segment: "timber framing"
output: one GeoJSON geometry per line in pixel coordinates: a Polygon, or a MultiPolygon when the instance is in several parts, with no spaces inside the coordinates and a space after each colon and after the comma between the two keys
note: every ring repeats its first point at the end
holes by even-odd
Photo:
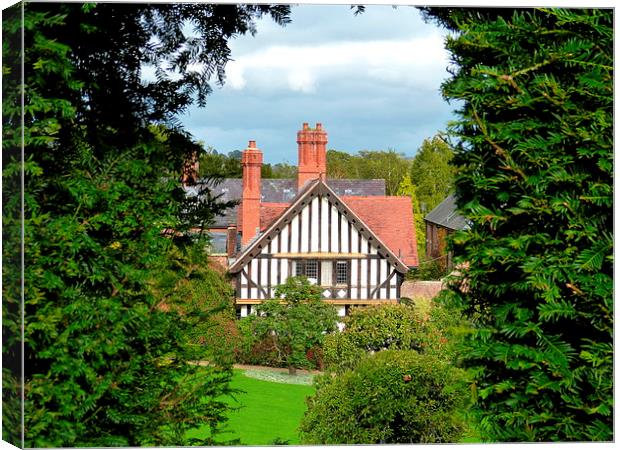
{"type": "Polygon", "coordinates": [[[361,253],[336,253],[314,252],[308,253],[277,253],[270,255],[261,254],[256,258],[266,257],[296,259],[331,259],[335,260],[348,259],[356,259],[367,258],[368,256],[379,257],[378,255],[365,255],[361,253]]]}
{"type": "MultiPolygon", "coordinates": [[[[370,306],[374,305],[391,304],[395,304],[399,303],[399,299],[322,299],[322,301],[329,304],[341,306],[342,305],[349,305],[353,306],[358,305],[370,306]]],[[[266,300],[256,299],[236,299],[235,303],[238,305],[257,305],[261,304],[266,300]]]]}
{"type": "MultiPolygon", "coordinates": [[[[288,227],[289,250],[291,235],[291,222],[315,197],[325,197],[348,222],[352,226],[371,244],[375,246],[378,254],[386,260],[399,274],[406,274],[409,268],[400,260],[338,196],[335,192],[322,181],[318,179],[308,183],[282,215],[259,237],[246,248],[229,268],[230,273],[237,273],[249,262],[260,255],[264,248],[269,246],[271,242],[284,228],[288,227]]],[[[349,259],[345,254],[353,255],[349,252],[340,253],[341,247],[340,241],[337,249],[330,249],[328,258],[336,258],[349,259]]],[[[301,245],[301,228],[297,235],[301,245]]],[[[338,220],[336,226],[341,227],[341,220],[338,220]]],[[[340,302],[346,300],[331,300],[340,302]]]]}

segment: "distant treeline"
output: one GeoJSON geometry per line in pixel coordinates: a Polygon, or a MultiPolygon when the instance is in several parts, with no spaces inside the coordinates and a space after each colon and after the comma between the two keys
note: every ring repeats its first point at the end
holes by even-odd
{"type": "MultiPolygon", "coordinates": [[[[242,178],[242,173],[241,160],[242,152],[238,150],[231,151],[226,154],[221,153],[210,147],[206,151],[202,153],[199,159],[200,166],[198,174],[202,177],[217,175],[226,178],[242,178]]],[[[271,164],[267,163],[263,163],[261,171],[262,178],[294,178],[297,173],[297,167],[286,163],[271,164]]]]}
{"type": "MultiPolygon", "coordinates": [[[[386,183],[386,195],[403,195],[401,185],[407,178],[417,188],[416,192],[422,211],[431,211],[447,194],[452,187],[453,171],[449,164],[452,157],[452,150],[439,135],[430,139],[426,139],[413,158],[407,156],[392,149],[384,150],[362,150],[355,154],[332,149],[327,151],[327,162],[328,178],[337,179],[384,179],[386,183]]],[[[225,154],[209,147],[200,157],[200,176],[218,175],[227,178],[242,178],[241,158],[242,152],[237,150],[225,154]]],[[[295,178],[297,174],[297,166],[286,163],[269,164],[264,162],[261,172],[262,178],[295,178]]]]}

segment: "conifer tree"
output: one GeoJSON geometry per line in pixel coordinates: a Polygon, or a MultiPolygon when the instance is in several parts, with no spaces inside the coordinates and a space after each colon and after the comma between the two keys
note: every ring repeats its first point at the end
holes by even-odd
{"type": "Polygon", "coordinates": [[[425,14],[453,31],[446,44],[452,56],[452,77],[442,86],[445,98],[458,101],[458,118],[451,131],[457,138],[455,163],[459,168],[456,189],[460,213],[472,222],[471,229],[454,237],[454,253],[464,272],[453,295],[465,307],[475,326],[462,357],[474,373],[475,409],[485,441],[584,441],[613,439],[613,279],[613,195],[613,10],[546,9],[528,10],[471,10],[430,8],[425,14]]]}
{"type": "Polygon", "coordinates": [[[225,418],[226,405],[221,396],[229,392],[230,366],[200,367],[188,363],[205,356],[204,349],[189,345],[188,339],[204,311],[194,301],[177,304],[179,286],[190,292],[208,283],[224,297],[231,294],[202,270],[187,270],[203,264],[189,240],[166,238],[164,230],[189,228],[194,220],[208,221],[218,209],[214,198],[208,199],[207,210],[196,202],[186,205],[180,185],[180,168],[197,147],[173,119],[194,101],[203,105],[210,90],[209,80],[224,81],[224,68],[230,54],[227,42],[234,35],[255,32],[255,20],[266,13],[282,24],[287,21],[287,6],[190,4],[22,3],[3,12],[3,344],[3,438],[19,447],[116,446],[211,444],[218,441],[217,430],[225,418]],[[156,79],[146,84],[140,76],[144,63],[156,67],[156,79]],[[188,439],[187,430],[201,426],[210,430],[202,439],[188,439]],[[22,435],[20,412],[23,394],[25,428],[22,435]],[[193,63],[202,64],[203,71],[187,70],[193,63]],[[191,24],[197,37],[183,32],[191,24]],[[155,124],[165,127],[165,140],[155,124]],[[23,355],[25,372],[18,363],[23,355]]]}

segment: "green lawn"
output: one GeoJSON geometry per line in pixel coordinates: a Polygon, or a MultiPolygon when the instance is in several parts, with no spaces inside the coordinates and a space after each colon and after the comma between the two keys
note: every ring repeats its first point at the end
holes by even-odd
{"type": "MultiPolygon", "coordinates": [[[[230,412],[229,419],[224,429],[228,432],[219,436],[219,440],[240,439],[241,445],[264,445],[273,444],[275,440],[286,441],[290,444],[299,444],[297,429],[306,408],[305,398],[315,392],[313,386],[270,382],[247,377],[239,370],[235,370],[231,386],[246,392],[236,395],[236,401],[230,398],[229,405],[241,408],[230,412]]],[[[201,430],[189,434],[193,437],[201,437],[201,430]]]]}

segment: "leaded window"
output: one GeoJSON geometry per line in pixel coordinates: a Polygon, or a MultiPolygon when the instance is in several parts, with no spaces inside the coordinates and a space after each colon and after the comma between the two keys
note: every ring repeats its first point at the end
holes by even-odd
{"type": "Polygon", "coordinates": [[[318,278],[318,260],[303,260],[296,262],[296,276],[304,276],[308,278],[308,279],[312,279],[316,281],[318,278]]]}

